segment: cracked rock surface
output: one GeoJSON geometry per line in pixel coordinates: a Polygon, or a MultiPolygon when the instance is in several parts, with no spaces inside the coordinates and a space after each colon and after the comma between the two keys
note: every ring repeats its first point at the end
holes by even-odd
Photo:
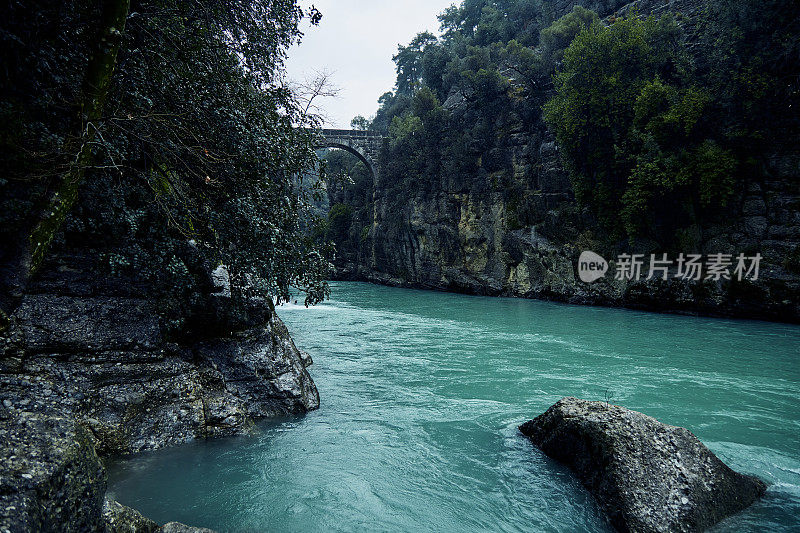
{"type": "Polygon", "coordinates": [[[6,356],[0,360],[1,401],[7,408],[77,417],[92,431],[99,454],[126,454],[183,443],[197,438],[230,435],[249,431],[255,419],[302,412],[318,407],[319,397],[301,356],[280,319],[273,313],[266,324],[233,333],[227,337],[203,340],[194,345],[180,345],[164,341],[146,300],[133,298],[60,296],[36,294],[26,296],[14,317],[15,326],[6,344],[6,356]]]}

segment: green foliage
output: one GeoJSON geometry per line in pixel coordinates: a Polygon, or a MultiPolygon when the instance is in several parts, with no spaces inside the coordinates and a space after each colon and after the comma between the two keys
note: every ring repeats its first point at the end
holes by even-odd
{"type": "Polygon", "coordinates": [[[439,176],[443,140],[447,134],[448,116],[433,91],[427,87],[423,87],[408,100],[407,107],[403,114],[394,116],[389,128],[389,142],[382,156],[384,172],[387,176],[390,189],[397,192],[391,195],[398,204],[402,203],[402,189],[429,190],[432,177],[439,176]]]}
{"type": "MultiPolygon", "coordinates": [[[[545,117],[557,134],[579,201],[592,207],[609,228],[624,226],[629,236],[645,234],[668,241],[678,227],[696,222],[726,206],[742,181],[743,161],[766,149],[767,130],[797,131],[797,91],[792,92],[786,82],[800,79],[798,63],[791,66],[787,55],[800,50],[800,6],[786,1],[728,3],[710,0],[695,22],[700,31],[694,36],[697,52],[690,56],[676,24],[666,16],[660,19],[629,17],[606,26],[596,23],[578,35],[565,52],[563,66],[556,78],[556,95],[545,105],[545,117]]],[[[748,179],[754,179],[755,166],[749,165],[748,179]]]]}
{"type": "Polygon", "coordinates": [[[506,42],[515,39],[526,46],[537,45],[538,31],[543,18],[546,3],[539,0],[464,0],[459,6],[454,5],[445,10],[439,18],[446,41],[466,40],[476,45],[483,46],[498,42],[506,42]]]}
{"type": "Polygon", "coordinates": [[[422,59],[427,47],[436,42],[436,37],[427,31],[419,34],[406,46],[398,45],[398,53],[392,57],[397,67],[397,83],[396,87],[399,94],[413,94],[414,91],[422,85],[423,67],[422,59]]]}
{"type": "Polygon", "coordinates": [[[733,2],[706,0],[702,14],[698,19],[699,49],[696,59],[704,82],[713,95],[719,113],[716,117],[727,138],[745,151],[753,152],[769,143],[774,132],[779,131],[785,135],[796,134],[800,126],[797,109],[800,104],[800,93],[797,89],[800,76],[800,4],[792,0],[740,0],[733,2]]]}
{"type": "Polygon", "coordinates": [[[500,193],[506,204],[509,225],[517,229],[537,223],[533,214],[542,208],[530,199],[538,187],[539,149],[553,131],[577,200],[601,225],[610,239],[645,237],[668,246],[712,220],[722,218],[746,179],[757,179],[771,142],[798,134],[800,102],[800,43],[800,4],[789,0],[708,1],[690,20],[675,12],[647,18],[630,9],[625,18],[607,17],[625,1],[599,0],[590,4],[602,11],[602,16],[580,6],[558,19],[553,14],[557,3],[534,0],[465,0],[445,10],[440,17],[442,38],[421,34],[397,52],[397,91],[382,95],[372,128],[387,133],[390,139],[381,156],[386,196],[396,202],[387,217],[400,223],[405,197],[443,190],[500,193]],[[529,151],[520,154],[519,143],[525,143],[529,151]]]}
{"type": "MultiPolygon", "coordinates": [[[[644,81],[639,78],[654,76],[658,67],[651,61],[651,51],[642,25],[634,17],[607,28],[597,23],[581,32],[565,52],[563,70],[556,75],[555,82],[557,94],[544,107],[544,117],[555,131],[573,181],[573,185],[578,200],[591,206],[607,217],[616,210],[618,200],[614,193],[621,190],[626,178],[616,173],[615,148],[623,142],[632,117],[632,107],[644,81]]],[[[652,27],[652,18],[647,24],[652,27]]]]}
{"type": "Polygon", "coordinates": [[[330,210],[328,216],[328,237],[335,242],[343,242],[349,240],[349,232],[352,220],[353,211],[353,207],[339,203],[333,205],[330,210]]]}
{"type": "Polygon", "coordinates": [[[596,13],[581,6],[576,5],[572,12],[562,17],[540,32],[540,44],[544,61],[553,64],[560,63],[563,58],[564,51],[572,42],[575,37],[585,29],[600,22],[596,13]]]}
{"type": "MultiPolygon", "coordinates": [[[[105,183],[112,179],[129,192],[150,187],[150,204],[158,209],[161,218],[150,221],[161,230],[161,239],[193,239],[210,263],[223,262],[230,271],[234,296],[241,301],[251,296],[288,299],[291,286],[307,292],[307,303],[316,303],[326,296],[328,264],[305,231],[314,188],[301,186],[302,177],[317,166],[311,135],[299,126],[317,126],[282,81],[282,72],[287,47],[300,38],[299,23],[306,16],[318,22],[318,11],[303,12],[293,0],[215,0],[203,3],[139,1],[128,20],[104,117],[90,125],[98,131],[90,180],[105,183]]],[[[20,127],[0,138],[0,158],[10,163],[0,202],[4,238],[14,234],[30,207],[37,204],[75,156],[67,147],[81,127],[69,103],[76,101],[96,17],[94,2],[72,2],[56,8],[45,3],[34,8],[14,5],[2,22],[3,97],[0,103],[0,119],[15,117],[20,127]]],[[[168,275],[171,255],[151,254],[151,259],[162,263],[161,275],[168,275]]],[[[123,193],[120,202],[131,200],[123,193]]]]}
{"type": "Polygon", "coordinates": [[[725,206],[734,191],[735,182],[734,178],[738,163],[732,151],[724,149],[712,140],[707,140],[694,150],[689,159],[688,171],[697,181],[701,203],[706,206],[717,205],[725,206]]]}
{"type": "Polygon", "coordinates": [[[556,94],[545,106],[544,116],[556,133],[579,202],[592,207],[610,231],[623,227],[629,236],[645,234],[655,238],[667,238],[695,215],[698,209],[722,207],[733,192],[738,164],[732,152],[720,146],[710,135],[709,103],[712,99],[707,90],[696,86],[697,78],[689,66],[691,61],[679,39],[679,28],[668,15],[659,19],[630,16],[605,27],[596,21],[579,33],[564,53],[563,67],[555,79],[556,94]]]}
{"type": "Polygon", "coordinates": [[[370,170],[355,156],[343,150],[331,150],[325,156],[325,161],[328,168],[327,177],[327,189],[330,206],[325,239],[334,242],[336,247],[335,260],[354,261],[360,253],[366,253],[364,246],[373,215],[373,176],[370,170]]]}
{"type": "Polygon", "coordinates": [[[397,116],[393,117],[389,129],[389,137],[393,147],[401,146],[405,143],[409,143],[413,137],[422,131],[423,127],[422,119],[408,111],[407,113],[401,116],[397,116]]]}
{"type": "Polygon", "coordinates": [[[352,129],[359,130],[368,130],[370,127],[370,121],[364,117],[359,115],[352,119],[350,125],[352,129]]]}

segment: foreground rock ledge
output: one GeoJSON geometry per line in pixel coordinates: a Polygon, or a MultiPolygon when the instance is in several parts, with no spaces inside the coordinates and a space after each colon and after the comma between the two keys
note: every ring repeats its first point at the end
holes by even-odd
{"type": "Polygon", "coordinates": [[[767,484],[757,478],[735,472],[722,462],[687,429],[666,425],[644,414],[602,402],[589,401],[568,397],[559,401],[538,417],[520,426],[520,430],[547,455],[568,465],[597,500],[615,529],[625,532],[682,532],[701,531],[710,527],[725,517],[746,508],[764,493],[767,484]]]}

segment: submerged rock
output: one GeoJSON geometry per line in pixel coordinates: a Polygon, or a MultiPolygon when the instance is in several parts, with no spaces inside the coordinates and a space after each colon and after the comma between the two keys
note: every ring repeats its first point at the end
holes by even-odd
{"type": "Polygon", "coordinates": [[[169,522],[160,527],[156,522],[141,515],[138,511],[122,505],[115,501],[106,499],[103,509],[103,516],[105,523],[105,533],[217,533],[213,530],[206,528],[189,526],[178,522],[169,522]]]}
{"type": "Polygon", "coordinates": [[[767,484],[755,477],[735,472],[722,462],[687,429],[666,425],[646,415],[617,406],[572,398],[563,398],[538,417],[520,426],[520,430],[547,455],[569,466],[588,490],[592,493],[616,530],[635,532],[680,532],[701,531],[750,505],[764,493],[767,484]]]}

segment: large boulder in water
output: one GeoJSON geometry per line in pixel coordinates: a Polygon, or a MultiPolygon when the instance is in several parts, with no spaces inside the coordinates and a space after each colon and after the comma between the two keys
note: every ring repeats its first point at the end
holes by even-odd
{"type": "Polygon", "coordinates": [[[713,525],[725,517],[746,508],[764,493],[767,484],[757,478],[735,472],[721,461],[687,429],[667,425],[641,413],[603,402],[588,401],[569,397],[562,399],[541,415],[519,427],[546,455],[569,466],[596,499],[616,529],[625,532],[680,532],[701,531],[713,525]]]}

